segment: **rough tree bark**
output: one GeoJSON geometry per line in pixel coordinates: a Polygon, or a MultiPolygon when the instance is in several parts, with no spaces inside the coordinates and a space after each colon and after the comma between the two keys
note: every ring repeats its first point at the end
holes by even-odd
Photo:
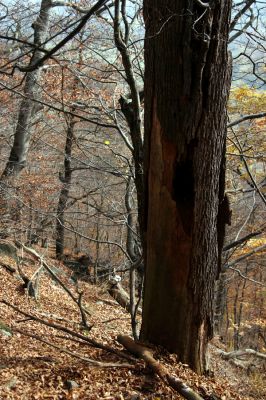
{"type": "Polygon", "coordinates": [[[218,272],[218,267],[225,229],[225,223],[229,222],[229,212],[224,194],[225,170],[226,106],[230,84],[231,69],[227,49],[231,4],[230,0],[203,2],[195,0],[144,0],[144,16],[146,28],[145,51],[145,181],[146,187],[145,202],[145,259],[146,273],[141,338],[161,345],[178,354],[181,361],[188,364],[200,374],[206,370],[206,354],[207,344],[212,335],[214,285],[218,272]]]}

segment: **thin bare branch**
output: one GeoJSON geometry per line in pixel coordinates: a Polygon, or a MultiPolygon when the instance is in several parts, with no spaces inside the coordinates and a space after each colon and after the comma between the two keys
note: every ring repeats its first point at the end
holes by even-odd
{"type": "Polygon", "coordinates": [[[35,63],[30,64],[32,65],[26,66],[21,66],[17,65],[13,68],[17,68],[22,72],[28,72],[33,71],[41,66],[48,59],[59,50],[73,38],[79,33],[86,24],[91,17],[101,8],[106,4],[108,0],[99,0],[80,20],[80,21],[76,28],[75,28],[63,39],[55,46],[50,50],[40,59],[35,63]]]}
{"type": "Polygon", "coordinates": [[[197,4],[204,8],[210,8],[210,4],[208,3],[206,3],[200,0],[195,0],[197,4]]]}
{"type": "Polygon", "coordinates": [[[256,0],[247,0],[246,3],[241,10],[240,9],[234,17],[232,22],[231,23],[230,28],[231,33],[232,31],[235,27],[239,21],[239,20],[252,5],[252,4],[256,2],[256,0]]]}
{"type": "Polygon", "coordinates": [[[94,367],[107,368],[117,367],[124,368],[128,368],[133,366],[131,364],[113,363],[107,363],[101,362],[82,356],[79,354],[75,352],[73,352],[63,347],[61,347],[55,344],[48,341],[42,337],[42,338],[39,336],[25,331],[17,328],[12,328],[12,332],[20,333],[22,335],[33,338],[54,348],[73,357],[83,361],[94,367]]]}
{"type": "Polygon", "coordinates": [[[245,280],[249,281],[255,284],[259,285],[263,287],[266,287],[266,285],[261,282],[258,281],[248,277],[242,273],[239,269],[235,268],[229,266],[228,269],[233,270],[233,271],[238,273],[239,276],[245,280]]]}
{"type": "Polygon", "coordinates": [[[254,238],[254,237],[259,235],[264,231],[258,231],[249,234],[233,242],[228,244],[229,245],[224,246],[223,251],[227,251],[232,248],[236,247],[246,242],[250,239],[254,238]]]}
{"type": "Polygon", "coordinates": [[[246,115],[232,122],[227,125],[227,128],[230,128],[243,122],[247,120],[250,120],[262,118],[266,117],[266,112],[262,112],[257,114],[252,114],[246,115]]]}
{"type": "Polygon", "coordinates": [[[124,353],[110,346],[106,345],[103,344],[89,337],[73,331],[68,328],[58,324],[56,324],[52,322],[48,322],[42,319],[31,314],[25,312],[21,310],[21,309],[5,300],[1,300],[0,302],[11,308],[20,314],[35,321],[44,325],[60,331],[62,331],[74,337],[81,339],[96,348],[100,348],[101,349],[117,355],[122,358],[131,361],[135,362],[135,359],[124,353]]]}
{"type": "Polygon", "coordinates": [[[245,254],[234,260],[226,264],[225,263],[224,269],[230,268],[234,265],[239,263],[240,262],[256,253],[258,253],[264,251],[265,248],[266,250],[266,244],[258,247],[257,247],[250,252],[245,254]]]}

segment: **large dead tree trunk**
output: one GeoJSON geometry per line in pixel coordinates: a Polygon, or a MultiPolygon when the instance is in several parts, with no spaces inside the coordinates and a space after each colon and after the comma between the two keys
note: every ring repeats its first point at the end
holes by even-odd
{"type": "Polygon", "coordinates": [[[145,52],[145,167],[146,199],[145,220],[146,252],[145,256],[146,272],[141,339],[162,345],[179,355],[181,361],[188,364],[200,374],[206,369],[205,357],[207,345],[212,333],[214,283],[218,273],[218,265],[226,223],[229,217],[228,203],[224,196],[224,177],[226,122],[226,106],[230,84],[231,69],[228,62],[227,46],[231,4],[229,0],[208,2],[180,0],[144,0],[144,14],[146,29],[145,52]]]}

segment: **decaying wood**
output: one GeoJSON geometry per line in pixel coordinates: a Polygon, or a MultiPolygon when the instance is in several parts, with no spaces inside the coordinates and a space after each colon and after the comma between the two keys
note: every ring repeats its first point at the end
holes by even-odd
{"type": "Polygon", "coordinates": [[[19,333],[25,336],[33,338],[54,348],[73,357],[81,360],[85,362],[94,367],[107,368],[115,367],[124,368],[133,367],[131,366],[133,365],[124,363],[125,364],[119,363],[109,363],[101,362],[82,356],[79,354],[75,352],[70,351],[67,349],[56,345],[36,335],[17,328],[12,328],[12,331],[15,332],[19,333]]]}
{"type": "Polygon", "coordinates": [[[219,353],[223,359],[228,360],[238,358],[245,356],[254,356],[258,358],[265,359],[266,361],[266,355],[265,353],[261,353],[249,348],[248,349],[238,350],[229,352],[225,352],[221,350],[220,349],[219,353]]]}
{"type": "Polygon", "coordinates": [[[30,314],[23,311],[17,307],[5,300],[2,300],[1,302],[14,310],[24,316],[42,324],[60,331],[62,331],[70,335],[83,340],[84,341],[88,343],[92,346],[109,352],[115,354],[120,357],[127,360],[135,362],[134,358],[120,351],[115,349],[111,346],[105,345],[89,337],[73,331],[68,328],[61,325],[50,322],[48,322],[42,319],[30,314]]]}
{"type": "Polygon", "coordinates": [[[143,13],[146,31],[145,50],[144,129],[145,133],[144,160],[144,225],[143,234],[145,238],[144,251],[145,277],[141,339],[159,345],[178,355],[183,363],[187,364],[200,374],[208,369],[206,357],[208,342],[212,336],[212,320],[214,289],[225,235],[225,226],[230,220],[230,212],[225,194],[225,147],[227,119],[226,106],[230,88],[231,62],[227,46],[230,22],[231,0],[208,2],[208,10],[203,13],[199,1],[143,0],[143,13]],[[204,30],[203,37],[197,29],[198,17],[204,30]]]}
{"type": "Polygon", "coordinates": [[[34,298],[36,301],[36,291],[34,286],[35,286],[32,279],[31,279],[24,273],[20,267],[19,262],[17,266],[18,272],[19,273],[21,280],[22,278],[23,283],[22,285],[23,289],[27,289],[27,292],[29,296],[34,298]]]}
{"type": "Polygon", "coordinates": [[[163,381],[165,383],[180,394],[186,399],[191,400],[203,400],[203,398],[189,387],[177,377],[170,375],[165,367],[157,361],[154,358],[150,350],[143,346],[136,343],[128,336],[119,335],[117,338],[118,342],[124,346],[129,352],[133,354],[139,358],[143,359],[156,375],[158,375],[163,381]]]}
{"type": "Polygon", "coordinates": [[[265,362],[266,358],[266,354],[264,353],[258,352],[252,349],[245,349],[226,352],[218,348],[217,352],[223,359],[242,369],[243,369],[248,373],[255,368],[260,368],[265,362]]]}
{"type": "MultiPolygon", "coordinates": [[[[108,288],[108,292],[117,302],[121,306],[127,311],[130,313],[131,311],[130,298],[128,294],[124,289],[120,283],[110,283],[108,288]]],[[[138,308],[137,312],[138,316],[142,314],[142,310],[138,308]]]]}

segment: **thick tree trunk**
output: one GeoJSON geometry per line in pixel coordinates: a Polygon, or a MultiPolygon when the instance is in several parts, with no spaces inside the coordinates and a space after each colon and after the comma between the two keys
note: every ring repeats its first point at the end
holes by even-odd
{"type": "Polygon", "coordinates": [[[218,208],[224,208],[224,160],[226,129],[226,105],[230,84],[231,69],[228,62],[227,47],[231,2],[227,0],[212,3],[212,8],[207,3],[205,8],[198,1],[146,0],[144,4],[144,14],[146,27],[145,56],[146,67],[145,76],[145,162],[146,202],[145,217],[146,252],[145,256],[146,272],[141,339],[162,345],[178,354],[182,362],[187,363],[200,374],[206,369],[205,358],[207,343],[212,334],[212,328],[214,284],[218,271],[218,260],[224,233],[224,225],[229,216],[220,215],[218,228],[217,223],[218,208]]]}

